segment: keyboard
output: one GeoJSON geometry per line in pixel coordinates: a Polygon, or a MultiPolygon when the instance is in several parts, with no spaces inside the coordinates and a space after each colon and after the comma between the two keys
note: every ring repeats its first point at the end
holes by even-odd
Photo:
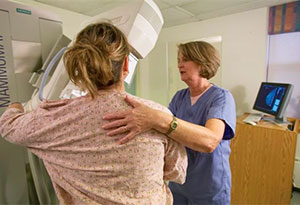
{"type": "Polygon", "coordinates": [[[258,113],[252,113],[250,114],[242,121],[249,124],[256,125],[256,123],[257,123],[262,119],[263,115],[264,114],[258,113]]]}

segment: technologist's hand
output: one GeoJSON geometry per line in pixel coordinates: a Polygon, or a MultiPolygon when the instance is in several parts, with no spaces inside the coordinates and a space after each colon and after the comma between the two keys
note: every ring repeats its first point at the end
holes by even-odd
{"type": "Polygon", "coordinates": [[[113,136],[124,133],[129,133],[121,138],[118,142],[119,144],[123,144],[129,141],[139,134],[152,128],[152,124],[153,120],[151,118],[153,111],[153,109],[143,104],[136,101],[130,97],[126,95],[125,101],[134,108],[133,109],[129,109],[121,112],[111,113],[104,115],[103,120],[112,120],[112,121],[102,126],[102,129],[109,130],[106,135],[113,136]]]}

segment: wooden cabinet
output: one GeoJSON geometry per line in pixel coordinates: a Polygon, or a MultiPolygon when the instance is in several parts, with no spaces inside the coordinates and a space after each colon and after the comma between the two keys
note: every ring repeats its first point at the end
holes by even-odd
{"type": "Polygon", "coordinates": [[[293,123],[293,128],[282,127],[268,122],[261,121],[255,126],[246,124],[241,121],[248,115],[246,113],[237,119],[236,135],[231,143],[232,152],[230,158],[230,163],[232,174],[232,191],[231,204],[290,204],[291,195],[295,153],[299,120],[297,119],[289,119],[289,121],[293,123]]]}

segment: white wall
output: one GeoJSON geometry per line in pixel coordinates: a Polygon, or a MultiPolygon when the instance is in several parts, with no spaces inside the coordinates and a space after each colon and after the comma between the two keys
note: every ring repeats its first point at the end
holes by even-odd
{"type": "Polygon", "coordinates": [[[138,84],[137,94],[142,97],[154,100],[162,104],[167,105],[171,99],[168,99],[168,71],[169,67],[168,62],[168,44],[179,41],[184,41],[211,37],[212,36],[222,36],[222,42],[221,54],[222,60],[222,74],[222,86],[231,91],[235,99],[237,107],[238,116],[246,111],[251,111],[255,98],[261,82],[266,80],[267,29],[268,23],[268,8],[262,8],[250,11],[221,17],[174,27],[163,29],[160,35],[157,45],[147,58],[140,62],[140,69],[138,73],[138,84]]]}

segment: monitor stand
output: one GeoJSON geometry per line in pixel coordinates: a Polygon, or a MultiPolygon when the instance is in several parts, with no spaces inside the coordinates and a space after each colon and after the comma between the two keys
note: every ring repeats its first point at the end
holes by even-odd
{"type": "Polygon", "coordinates": [[[275,117],[276,118],[269,116],[264,116],[262,119],[262,120],[271,122],[278,125],[288,125],[293,124],[285,119],[287,118],[285,117],[281,118],[275,117]]]}

